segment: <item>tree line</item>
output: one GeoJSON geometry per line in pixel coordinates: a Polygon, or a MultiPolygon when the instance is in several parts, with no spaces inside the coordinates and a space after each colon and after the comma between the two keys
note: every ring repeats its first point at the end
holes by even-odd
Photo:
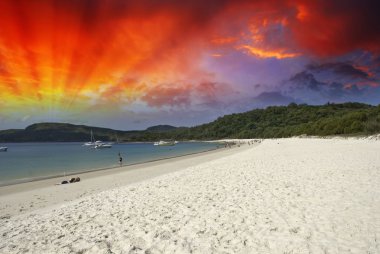
{"type": "Polygon", "coordinates": [[[185,127],[177,128],[166,125],[152,127],[142,131],[123,131],[80,125],[57,123],[41,123],[32,125],[23,130],[10,130],[0,131],[0,142],[27,142],[60,141],[89,141],[89,131],[93,131],[95,138],[105,141],[119,141],[123,142],[146,141],[155,141],[163,139],[182,140],[210,140],[228,138],[278,138],[305,135],[319,136],[340,135],[368,135],[380,132],[380,105],[375,106],[359,103],[327,104],[318,106],[292,103],[287,106],[271,106],[264,109],[255,109],[247,112],[228,115],[219,118],[212,122],[189,128],[185,127]]]}

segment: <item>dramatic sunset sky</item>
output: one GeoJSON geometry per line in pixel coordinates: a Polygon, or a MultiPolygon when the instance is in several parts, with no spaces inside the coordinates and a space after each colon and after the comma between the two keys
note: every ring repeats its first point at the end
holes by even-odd
{"type": "Polygon", "coordinates": [[[291,102],[313,104],[353,101],[375,104],[380,104],[380,10],[378,0],[281,0],[102,0],[0,0],[0,129],[21,128],[35,122],[66,122],[109,127],[124,130],[141,129],[158,124],[169,124],[177,126],[191,126],[211,121],[222,115],[275,105],[286,105],[291,102]]]}

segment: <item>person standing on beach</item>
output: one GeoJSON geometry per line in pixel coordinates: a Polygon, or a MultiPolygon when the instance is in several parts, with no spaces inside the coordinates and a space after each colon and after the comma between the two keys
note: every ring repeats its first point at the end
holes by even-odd
{"type": "Polygon", "coordinates": [[[122,163],[123,159],[120,153],[120,151],[118,155],[119,157],[119,163],[121,167],[122,165],[122,163]]]}

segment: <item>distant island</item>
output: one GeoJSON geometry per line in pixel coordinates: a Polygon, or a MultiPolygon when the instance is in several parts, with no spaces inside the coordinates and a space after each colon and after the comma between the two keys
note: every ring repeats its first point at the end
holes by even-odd
{"type": "Polygon", "coordinates": [[[304,135],[326,136],[333,135],[368,135],[380,132],[380,105],[375,106],[359,103],[328,104],[318,106],[292,103],[287,106],[271,106],[264,109],[255,109],[247,112],[223,116],[212,122],[193,127],[176,127],[168,125],[159,125],[150,127],[145,130],[125,131],[81,125],[77,125],[66,123],[39,123],[31,125],[23,129],[12,129],[0,131],[0,142],[80,142],[89,141],[91,131],[93,132],[95,139],[118,142],[156,141],[162,139],[187,140],[210,140],[228,138],[277,138],[304,135]]]}

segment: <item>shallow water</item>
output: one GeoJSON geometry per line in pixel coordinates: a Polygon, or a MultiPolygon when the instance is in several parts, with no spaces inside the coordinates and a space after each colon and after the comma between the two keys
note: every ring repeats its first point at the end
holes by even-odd
{"type": "Polygon", "coordinates": [[[114,167],[119,165],[119,158],[118,154],[120,153],[123,159],[123,165],[127,165],[183,155],[211,150],[217,148],[217,143],[195,142],[182,142],[172,146],[155,146],[151,143],[142,143],[114,144],[112,148],[98,149],[93,149],[82,146],[82,143],[13,143],[3,144],[0,146],[8,146],[8,152],[0,152],[0,185],[5,185],[10,183],[27,181],[40,178],[56,176],[98,169],[114,167]]]}

